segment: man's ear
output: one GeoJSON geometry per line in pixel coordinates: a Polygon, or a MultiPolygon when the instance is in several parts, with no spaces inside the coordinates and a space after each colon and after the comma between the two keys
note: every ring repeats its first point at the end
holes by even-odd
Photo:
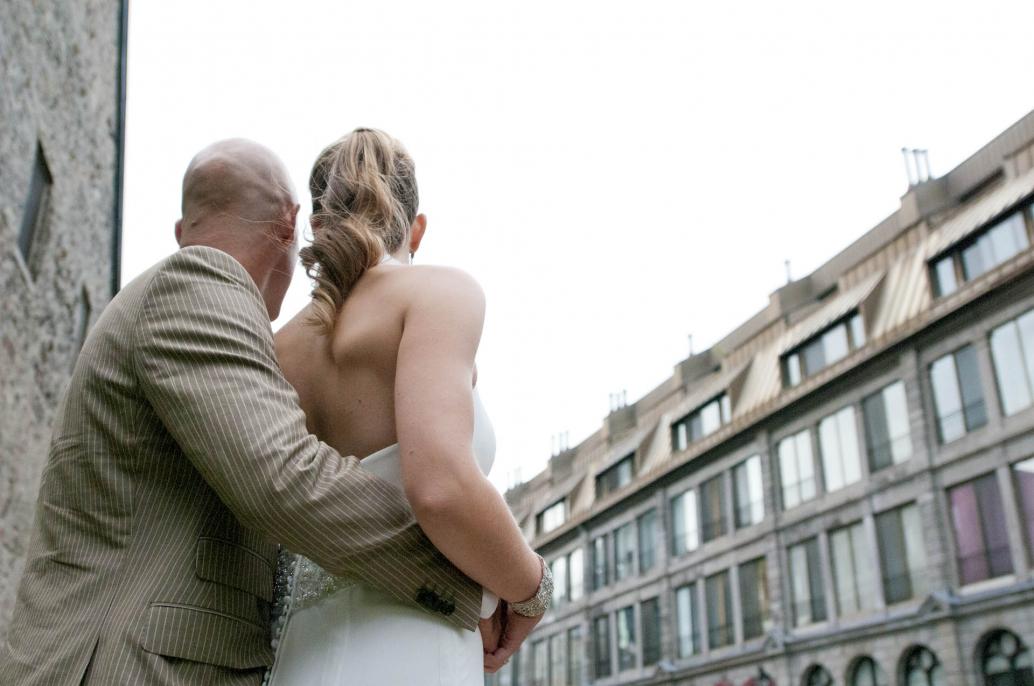
{"type": "Polygon", "coordinates": [[[283,223],[274,224],[274,235],[278,241],[284,245],[291,245],[296,241],[297,227],[297,217],[300,207],[297,203],[290,206],[284,218],[283,223]]]}
{"type": "Polygon", "coordinates": [[[178,245],[182,245],[182,219],[180,219],[175,222],[175,238],[178,245]]]}
{"type": "Polygon", "coordinates": [[[417,215],[412,225],[409,246],[409,253],[416,253],[419,248],[427,227],[427,216],[422,213],[417,215]]]}

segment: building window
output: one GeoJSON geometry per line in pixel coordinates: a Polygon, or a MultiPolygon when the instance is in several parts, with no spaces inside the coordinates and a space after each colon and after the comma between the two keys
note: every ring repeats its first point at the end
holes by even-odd
{"type": "Polygon", "coordinates": [[[688,490],[683,493],[672,498],[671,502],[672,524],[672,548],[675,557],[697,549],[700,542],[699,537],[698,516],[696,494],[695,490],[688,490]]]}
{"type": "Polygon", "coordinates": [[[640,610],[642,630],[643,652],[643,667],[649,667],[660,661],[661,655],[661,623],[659,601],[656,597],[645,600],[641,603],[640,610]]]}
{"type": "Polygon", "coordinates": [[[787,510],[816,497],[816,487],[810,430],[804,430],[779,442],[777,449],[779,461],[783,509],[787,510]]]}
{"type": "Polygon", "coordinates": [[[944,675],[944,671],[938,658],[933,652],[921,645],[912,649],[907,655],[904,661],[903,673],[905,678],[903,682],[909,686],[947,686],[944,675]]]}
{"type": "Polygon", "coordinates": [[[861,315],[856,312],[847,318],[835,324],[794,350],[783,359],[784,381],[788,387],[796,386],[806,377],[814,375],[823,369],[844,358],[851,352],[865,345],[866,340],[864,324],[861,315]]]}
{"type": "Polygon", "coordinates": [[[634,610],[634,605],[618,610],[616,614],[617,630],[618,665],[618,671],[624,671],[636,668],[637,654],[637,649],[634,610]]]}
{"type": "Polygon", "coordinates": [[[656,558],[657,514],[656,509],[651,509],[637,518],[639,555],[639,573],[645,573],[654,567],[656,558]]]}
{"type": "Polygon", "coordinates": [[[613,536],[615,557],[614,571],[614,582],[619,582],[631,576],[635,569],[636,531],[634,522],[628,522],[615,530],[613,536]]]}
{"type": "Polygon", "coordinates": [[[582,548],[577,548],[568,555],[569,586],[568,599],[573,602],[582,598],[584,594],[584,554],[582,548]]]}
{"type": "Polygon", "coordinates": [[[566,520],[566,500],[560,500],[539,513],[537,517],[537,533],[541,535],[549,532],[561,526],[566,520]]]}
{"type": "Polygon", "coordinates": [[[1028,553],[1034,560],[1034,458],[1030,458],[1013,466],[1013,470],[1015,485],[1023,519],[1023,526],[1026,537],[1026,541],[1028,548],[1028,553]]]}
{"type": "Polygon", "coordinates": [[[725,514],[726,504],[724,481],[724,474],[720,474],[703,483],[700,488],[702,504],[702,526],[703,542],[707,542],[724,535],[727,531],[727,522],[725,514]]]}
{"type": "Polygon", "coordinates": [[[867,656],[858,659],[852,667],[848,681],[848,686],[889,686],[886,675],[873,658],[867,656]]]}
{"type": "Polygon", "coordinates": [[[594,665],[595,677],[598,679],[607,677],[611,675],[612,671],[610,652],[610,648],[609,615],[603,615],[598,617],[594,621],[594,630],[593,634],[594,652],[594,665]]]}
{"type": "Polygon", "coordinates": [[[45,227],[49,214],[50,197],[53,179],[41,145],[37,143],[27,197],[24,206],[22,223],[19,234],[18,247],[34,279],[37,275],[40,260],[33,252],[40,240],[45,239],[45,227]]]}
{"type": "Polygon", "coordinates": [[[567,668],[568,684],[575,686],[579,685],[583,683],[583,654],[584,648],[583,643],[582,630],[580,626],[576,626],[568,630],[567,634],[568,650],[568,661],[567,668]]]}
{"type": "Polygon", "coordinates": [[[594,539],[592,544],[593,548],[593,590],[604,588],[609,582],[607,551],[608,536],[605,534],[594,539]]]}
{"type": "Polygon", "coordinates": [[[834,682],[828,670],[823,667],[818,665],[814,665],[808,669],[803,682],[805,686],[834,686],[834,682]]]}
{"type": "Polygon", "coordinates": [[[532,686],[548,686],[549,667],[548,650],[547,640],[543,639],[537,641],[532,644],[532,652],[531,656],[532,662],[532,686]]]}
{"type": "Polygon", "coordinates": [[[1003,630],[995,633],[985,641],[981,657],[981,668],[985,686],[1034,686],[1034,674],[1030,652],[1017,635],[1009,631],[1003,630]]]}
{"type": "Polygon", "coordinates": [[[898,381],[864,399],[862,404],[866,436],[867,453],[870,471],[874,472],[891,465],[903,462],[911,457],[912,449],[907,402],[903,382],[898,381]]]}
{"type": "Polygon", "coordinates": [[[926,559],[924,537],[918,509],[914,503],[876,515],[875,521],[880,559],[880,564],[885,602],[890,605],[916,597],[926,591],[924,576],[926,572],[926,559]]]}
{"type": "Polygon", "coordinates": [[[793,626],[798,627],[826,620],[826,606],[817,539],[813,538],[789,548],[790,577],[791,581],[791,601],[793,613],[793,626]]]}
{"type": "Polygon", "coordinates": [[[628,455],[615,464],[596,476],[596,498],[600,499],[632,482],[634,455],[628,455]]]}
{"type": "Polygon", "coordinates": [[[860,522],[830,532],[829,539],[835,593],[840,615],[847,616],[869,610],[874,607],[874,598],[875,586],[873,561],[866,540],[864,528],[860,522]]]}
{"type": "Polygon", "coordinates": [[[550,675],[549,682],[550,686],[565,686],[566,682],[567,660],[566,649],[567,647],[565,642],[566,636],[562,631],[550,637],[549,642],[550,675]]]}
{"type": "Polygon", "coordinates": [[[676,607],[676,621],[677,649],[679,658],[686,658],[699,653],[701,649],[699,625],[699,615],[697,609],[697,592],[695,582],[678,588],[675,593],[676,607]]]}
{"type": "Polygon", "coordinates": [[[755,454],[733,468],[735,520],[735,525],[737,529],[748,527],[761,522],[764,517],[764,501],[761,458],[755,454]]]}
{"type": "Polygon", "coordinates": [[[759,637],[771,628],[770,615],[770,601],[766,562],[764,558],[760,558],[740,565],[738,571],[744,639],[748,640],[759,637]]]}
{"type": "Polygon", "coordinates": [[[935,294],[941,298],[956,291],[960,283],[974,279],[1003,263],[1026,249],[1030,243],[1022,212],[1016,212],[967,241],[956,247],[933,263],[932,272],[935,294]]]}
{"type": "Polygon", "coordinates": [[[672,424],[672,439],[673,451],[683,451],[691,444],[713,433],[731,420],[731,403],[729,397],[725,392],[672,424]]]}
{"type": "Polygon", "coordinates": [[[1007,524],[995,474],[991,473],[975,480],[953,487],[948,492],[957,549],[960,580],[963,585],[1007,574],[1013,571],[1007,532],[1007,524]]]}
{"type": "Polygon", "coordinates": [[[953,441],[969,432],[984,426],[988,420],[981,385],[975,349],[970,344],[955,352],[937,360],[930,366],[930,376],[938,422],[939,435],[943,444],[953,441]]]}
{"type": "Polygon", "coordinates": [[[713,649],[731,645],[734,640],[734,627],[732,615],[732,604],[728,572],[722,572],[709,577],[705,581],[705,587],[708,628],[709,647],[713,649]]]}
{"type": "Polygon", "coordinates": [[[819,424],[820,449],[824,473],[824,481],[827,492],[836,491],[861,479],[860,460],[854,407],[849,406],[832,415],[823,418],[819,424]]]}
{"type": "Polygon", "coordinates": [[[552,561],[549,565],[554,582],[553,603],[555,607],[563,607],[568,602],[570,589],[567,566],[568,558],[564,556],[560,556],[552,561]]]}
{"type": "Polygon", "coordinates": [[[1010,416],[1031,406],[1034,401],[1034,309],[992,331],[990,341],[999,393],[1005,415],[1010,416]]]}

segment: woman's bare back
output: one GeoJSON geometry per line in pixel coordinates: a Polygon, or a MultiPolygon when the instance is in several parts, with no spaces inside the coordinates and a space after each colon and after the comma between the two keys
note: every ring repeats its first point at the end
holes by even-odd
{"type": "Polygon", "coordinates": [[[298,392],[310,431],[341,453],[364,457],[397,441],[394,406],[396,364],[406,310],[422,278],[432,277],[436,267],[403,266],[390,260],[367,271],[353,287],[337,317],[334,333],[330,335],[311,323],[311,304],[305,308],[275,335],[276,352],[285,376],[298,392]]]}

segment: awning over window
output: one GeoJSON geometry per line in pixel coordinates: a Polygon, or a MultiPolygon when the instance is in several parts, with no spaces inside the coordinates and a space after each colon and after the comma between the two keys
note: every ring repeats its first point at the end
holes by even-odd
{"type": "Polygon", "coordinates": [[[927,260],[933,259],[984,226],[999,215],[1023,200],[1034,192],[1034,168],[1006,182],[947,221],[934,231],[929,237],[925,254],[927,260]]]}
{"type": "Polygon", "coordinates": [[[852,311],[858,309],[879,283],[885,274],[881,272],[869,276],[845,291],[834,296],[810,315],[790,328],[783,336],[778,347],[779,354],[785,354],[819,333],[852,311]]]}

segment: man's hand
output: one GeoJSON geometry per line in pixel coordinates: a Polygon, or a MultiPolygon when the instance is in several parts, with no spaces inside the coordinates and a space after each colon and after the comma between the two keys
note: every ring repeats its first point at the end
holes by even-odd
{"type": "Polygon", "coordinates": [[[497,649],[503,633],[506,609],[507,607],[505,601],[500,600],[496,610],[490,617],[479,620],[479,629],[481,634],[483,645],[483,650],[486,657],[492,653],[497,649]]]}
{"type": "Polygon", "coordinates": [[[541,616],[531,618],[520,615],[514,612],[507,607],[503,627],[503,633],[497,648],[490,654],[486,653],[484,660],[486,673],[495,673],[510,659],[541,619],[541,616]]]}

